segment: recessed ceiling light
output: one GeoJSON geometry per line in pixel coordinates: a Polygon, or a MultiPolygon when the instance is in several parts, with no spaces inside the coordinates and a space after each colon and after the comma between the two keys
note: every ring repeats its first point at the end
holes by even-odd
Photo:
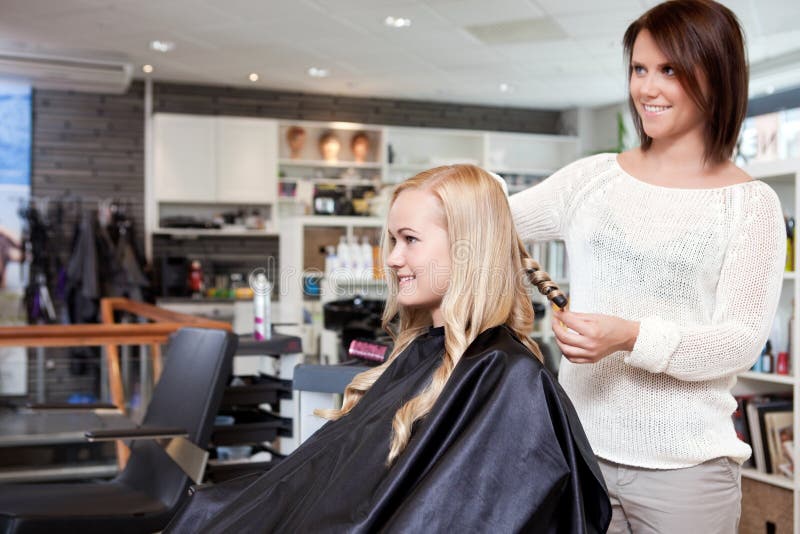
{"type": "Polygon", "coordinates": [[[249,74],[248,79],[252,82],[257,82],[259,79],[259,75],[256,73],[254,72],[249,74]]]}
{"type": "Polygon", "coordinates": [[[411,20],[407,18],[388,16],[384,19],[384,25],[395,28],[402,28],[407,27],[411,25],[411,20]]]}
{"type": "Polygon", "coordinates": [[[513,92],[514,87],[506,83],[501,83],[499,86],[499,90],[504,93],[513,92]]]}
{"type": "Polygon", "coordinates": [[[143,72],[148,74],[153,72],[154,71],[154,67],[153,66],[149,64],[145,64],[142,68],[143,72]]]}
{"type": "Polygon", "coordinates": [[[774,94],[775,90],[775,87],[772,85],[770,85],[766,87],[765,91],[767,95],[771,95],[774,94]]]}
{"type": "Polygon", "coordinates": [[[150,42],[150,49],[164,53],[171,51],[175,48],[175,43],[170,41],[154,40],[150,42]]]}
{"type": "Polygon", "coordinates": [[[322,78],[326,77],[330,75],[330,70],[326,69],[314,67],[310,67],[308,70],[308,74],[313,77],[322,78]]]}

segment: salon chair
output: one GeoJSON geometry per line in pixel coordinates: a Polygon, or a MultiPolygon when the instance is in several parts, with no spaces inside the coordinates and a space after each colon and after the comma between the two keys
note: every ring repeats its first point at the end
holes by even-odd
{"type": "Polygon", "coordinates": [[[48,533],[61,532],[121,534],[155,532],[163,529],[187,497],[190,479],[200,482],[208,455],[206,451],[213,425],[232,366],[238,338],[226,331],[191,328],[183,328],[172,335],[168,345],[163,373],[156,387],[141,426],[131,430],[110,430],[85,432],[90,441],[132,439],[130,457],[124,469],[111,481],[71,484],[0,485],[0,533],[48,533]]]}

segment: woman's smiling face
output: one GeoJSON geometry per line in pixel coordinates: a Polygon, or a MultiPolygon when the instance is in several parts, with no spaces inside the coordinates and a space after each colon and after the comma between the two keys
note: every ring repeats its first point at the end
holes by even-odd
{"type": "Polygon", "coordinates": [[[702,136],[705,120],[703,113],[679,81],[672,66],[653,38],[646,29],[639,33],[634,44],[631,59],[630,94],[642,123],[645,133],[655,141],[664,140],[673,140],[691,134],[702,136]]]}
{"type": "Polygon", "coordinates": [[[392,205],[388,217],[388,237],[390,254],[387,259],[387,265],[398,284],[398,304],[406,307],[428,309],[431,313],[435,327],[442,324],[439,308],[449,285],[451,263],[449,238],[444,213],[439,200],[429,191],[422,189],[409,189],[400,193],[392,205]]]}

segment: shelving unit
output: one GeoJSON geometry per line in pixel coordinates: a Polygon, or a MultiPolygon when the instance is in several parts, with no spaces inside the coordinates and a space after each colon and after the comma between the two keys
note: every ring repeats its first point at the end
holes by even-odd
{"type": "Polygon", "coordinates": [[[383,128],[379,126],[353,123],[301,121],[280,121],[279,140],[278,178],[280,195],[286,199],[292,199],[303,208],[297,211],[320,213],[330,209],[337,215],[352,209],[356,214],[363,215],[368,207],[367,198],[376,195],[381,186],[383,173],[383,128]],[[325,153],[323,145],[323,139],[333,139],[333,149],[325,153]],[[339,200],[333,201],[315,201],[318,196],[339,200]]]}
{"type": "MultiPolygon", "coordinates": [[[[573,136],[491,132],[474,130],[401,127],[339,122],[302,121],[157,113],[152,118],[153,170],[148,180],[147,225],[148,242],[153,233],[180,235],[262,235],[257,233],[215,233],[211,230],[186,231],[161,228],[159,222],[166,210],[173,214],[176,207],[191,215],[208,216],[200,206],[218,206],[220,210],[237,206],[263,210],[268,221],[268,234],[274,234],[280,223],[280,214],[291,216],[311,211],[315,189],[339,187],[347,192],[373,188],[377,195],[383,186],[395,184],[419,172],[436,166],[457,163],[473,163],[508,177],[510,191],[517,192],[579,157],[579,139],[573,136]],[[337,136],[340,148],[335,158],[324,159],[319,141],[327,132],[337,136]],[[364,161],[356,161],[350,144],[356,134],[364,134],[368,139],[368,150],[364,161]],[[302,128],[306,140],[292,152],[287,135],[292,128],[302,128]],[[304,205],[297,206],[298,197],[304,205]]],[[[373,214],[383,216],[379,208],[369,206],[373,214]]]]}
{"type": "MultiPolygon", "coordinates": [[[[315,352],[314,333],[304,326],[309,314],[321,313],[303,292],[307,256],[313,253],[320,259],[318,250],[308,251],[313,236],[330,240],[324,244],[336,245],[339,235],[351,236],[368,234],[374,244],[385,217],[388,188],[419,172],[440,165],[469,162],[510,177],[510,191],[531,185],[530,179],[541,179],[579,156],[578,137],[454,129],[403,127],[352,123],[200,116],[156,113],[152,117],[153,169],[148,182],[146,229],[150,252],[154,235],[169,235],[175,238],[200,239],[207,236],[252,237],[279,237],[281,294],[274,321],[300,325],[283,330],[303,336],[303,345],[311,355],[315,352]],[[207,219],[212,213],[234,209],[238,202],[250,210],[265,206],[266,230],[165,229],[159,224],[160,216],[189,214],[207,219]],[[377,197],[358,205],[358,213],[366,209],[375,216],[306,215],[313,210],[315,194],[325,188],[334,195],[350,196],[374,189],[377,197]],[[364,133],[369,141],[364,161],[357,161],[350,144],[355,136],[364,133]],[[339,149],[336,155],[324,154],[319,141],[329,132],[338,138],[339,149]],[[234,190],[227,190],[227,169],[235,170],[234,190]],[[304,141],[290,146],[292,128],[295,134],[301,128],[304,141]]],[[[340,293],[377,291],[380,283],[362,287],[357,284],[335,288],[340,293]]],[[[336,282],[321,280],[323,299],[329,297],[336,282]]]]}
{"type": "MultiPolygon", "coordinates": [[[[304,277],[311,274],[321,279],[321,295],[323,300],[331,295],[331,281],[324,279],[322,268],[310,266],[306,260],[306,251],[309,234],[315,230],[326,230],[330,241],[325,244],[335,245],[339,235],[344,235],[348,239],[367,233],[374,235],[383,227],[383,218],[368,217],[301,216],[282,219],[280,246],[281,280],[280,310],[284,310],[280,322],[299,324],[304,340],[304,346],[309,353],[314,352],[317,345],[314,341],[322,325],[306,325],[304,315],[313,315],[321,313],[322,302],[318,300],[309,302],[304,299],[304,277]]],[[[350,289],[355,289],[361,283],[357,280],[350,289]]],[[[373,287],[369,280],[364,280],[363,284],[373,287]]],[[[326,341],[320,339],[321,344],[326,341]]]]}
{"type": "MultiPolygon", "coordinates": [[[[791,334],[792,344],[790,356],[790,375],[782,375],[748,371],[740,374],[734,390],[735,395],[764,394],[790,391],[794,399],[800,399],[800,341],[798,324],[795,319],[791,334]]],[[[800,203],[800,160],[785,160],[755,163],[745,168],[746,172],[756,179],[762,180],[775,190],[780,199],[784,212],[796,218],[797,214],[796,208],[800,203]]],[[[743,477],[789,490],[793,492],[793,512],[794,532],[800,532],[800,483],[796,472],[794,480],[779,474],[769,474],[760,472],[753,468],[746,468],[741,471],[743,477]]],[[[785,272],[783,290],[780,301],[776,321],[788,321],[790,316],[800,317],[800,286],[797,282],[797,272],[785,272]]],[[[795,434],[800,430],[800,411],[795,403],[793,415],[793,425],[795,434]]],[[[800,459],[800,445],[795,438],[794,451],[794,464],[796,470],[800,459]]],[[[793,265],[797,266],[800,257],[795,246],[793,265]]]]}
{"type": "MultiPolygon", "coordinates": [[[[289,454],[299,446],[298,422],[294,417],[296,399],[292,391],[292,380],[295,366],[304,363],[300,338],[273,332],[272,339],[265,341],[255,341],[251,335],[241,336],[234,361],[233,375],[240,377],[240,384],[226,387],[222,400],[219,414],[230,418],[233,422],[226,425],[214,425],[210,440],[211,446],[219,453],[219,447],[240,446],[271,450],[271,444],[278,441],[281,456],[289,454]]],[[[245,457],[234,460],[223,460],[217,459],[209,461],[208,478],[216,483],[248,473],[265,471],[276,463],[274,458],[268,461],[254,462],[245,457]]]]}
{"type": "Polygon", "coordinates": [[[236,117],[201,116],[166,113],[152,114],[148,128],[152,130],[151,172],[146,173],[146,200],[145,213],[146,247],[149,256],[152,251],[152,236],[158,234],[178,237],[213,236],[246,237],[275,236],[277,231],[278,193],[275,171],[278,159],[278,121],[271,119],[236,117]],[[215,214],[233,210],[252,214],[255,210],[265,220],[265,230],[237,230],[194,228],[162,228],[162,219],[176,216],[193,217],[201,221],[209,221],[215,214]]]}

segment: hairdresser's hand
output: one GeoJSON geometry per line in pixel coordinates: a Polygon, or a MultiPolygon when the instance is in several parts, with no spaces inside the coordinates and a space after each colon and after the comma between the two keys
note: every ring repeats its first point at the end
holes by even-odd
{"type": "Polygon", "coordinates": [[[628,351],[632,350],[639,333],[639,323],[613,316],[594,314],[579,313],[558,310],[554,312],[552,327],[558,346],[566,358],[574,363],[596,363],[606,356],[617,351],[628,351]]]}

